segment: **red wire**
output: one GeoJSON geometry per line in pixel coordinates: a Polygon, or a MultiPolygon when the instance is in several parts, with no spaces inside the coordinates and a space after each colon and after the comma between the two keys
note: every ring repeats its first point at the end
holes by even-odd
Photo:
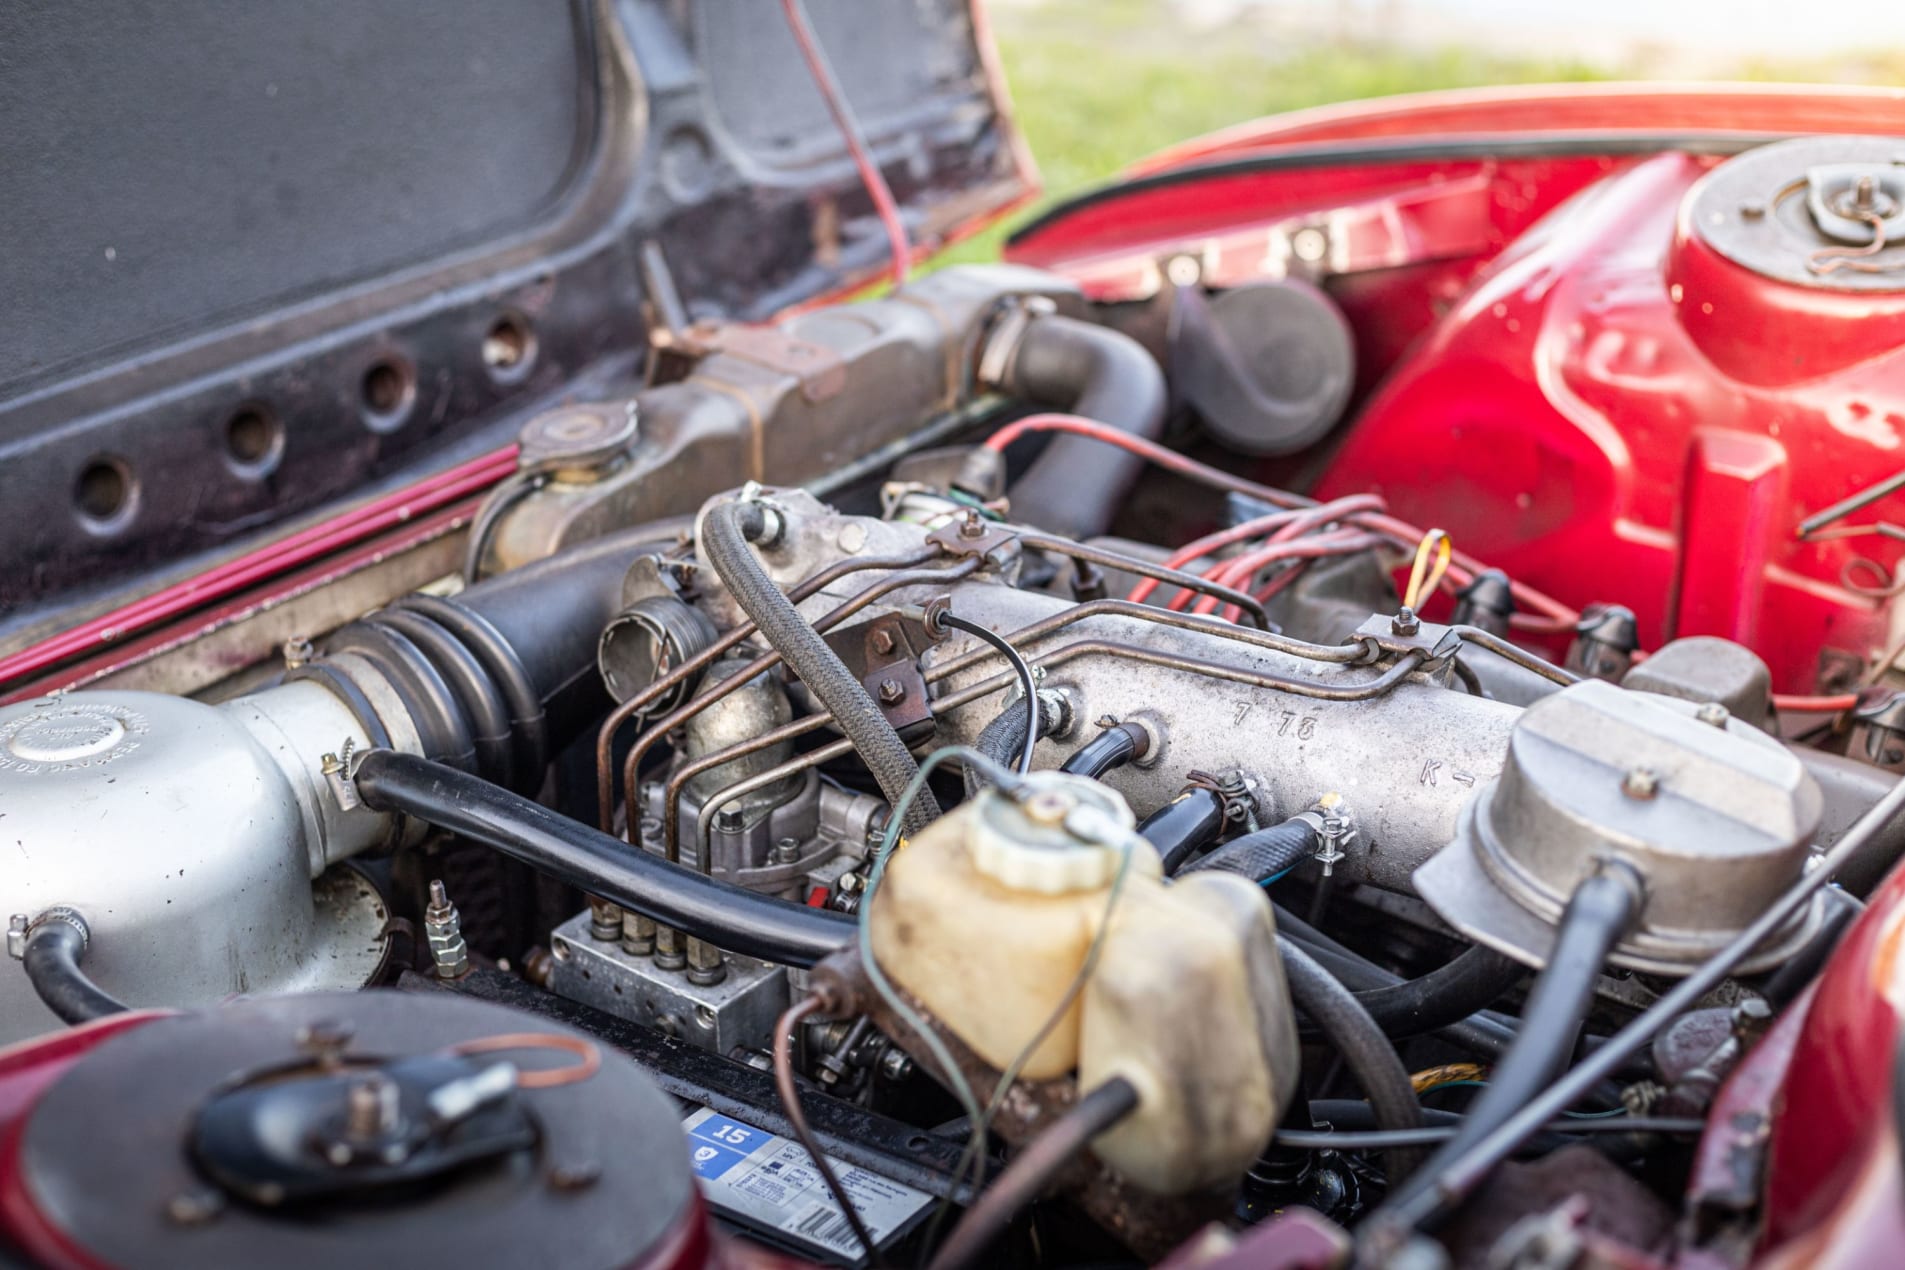
{"type": "Polygon", "coordinates": [[[854,165],[884,227],[892,259],[890,275],[895,286],[907,281],[912,256],[909,240],[891,189],[871,154],[837,80],[814,33],[801,0],[782,0],[782,7],[791,32],[809,72],[847,146],[854,165]]]}
{"type": "Polygon", "coordinates": [[[1776,709],[1787,712],[1806,713],[1838,713],[1852,708],[1858,701],[1856,694],[1846,694],[1823,696],[1774,694],[1772,699],[1776,709]]]}
{"type": "MultiPolygon", "coordinates": [[[[1307,508],[1318,506],[1312,500],[1237,477],[1151,442],[1089,419],[1067,414],[1035,414],[1007,425],[987,439],[984,447],[998,452],[1028,433],[1057,431],[1089,437],[1141,456],[1156,465],[1210,487],[1236,493],[1283,508],[1307,508]]],[[[1510,625],[1529,632],[1554,633],[1570,630],[1579,620],[1579,613],[1551,597],[1520,582],[1511,582],[1512,594],[1525,611],[1514,614],[1510,625]]],[[[1423,531],[1396,518],[1374,511],[1349,516],[1347,523],[1378,533],[1404,548],[1413,549],[1422,539],[1423,531]]],[[[1453,555],[1447,578],[1450,585],[1465,585],[1487,566],[1458,550],[1453,555]]]]}

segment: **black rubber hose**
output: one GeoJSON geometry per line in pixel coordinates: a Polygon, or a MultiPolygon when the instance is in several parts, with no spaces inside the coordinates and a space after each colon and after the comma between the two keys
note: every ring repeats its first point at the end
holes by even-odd
{"type": "MultiPolygon", "coordinates": [[[[1001,386],[1012,396],[1075,413],[1153,441],[1163,434],[1168,398],[1164,373],[1146,349],[1132,338],[1110,328],[1050,314],[1031,321],[1020,339],[1001,386]]],[[[1143,458],[1080,436],[1057,436],[1008,491],[1014,518],[1078,540],[1096,537],[1110,529],[1117,508],[1145,465],[1143,458]]]]}
{"type": "Polygon", "coordinates": [[[1641,908],[1642,892],[1638,879],[1625,866],[1610,864],[1578,883],[1563,914],[1545,966],[1529,992],[1515,1044],[1492,1070],[1487,1085],[1467,1111],[1461,1128],[1409,1182],[1388,1192],[1384,1207],[1409,1203],[1411,1197],[1434,1186],[1442,1166],[1468,1152],[1552,1083],[1568,1065],[1593,1002],[1596,984],[1606,959],[1632,925],[1641,908]]]}
{"type": "MultiPolygon", "coordinates": [[[[1370,994],[1408,982],[1322,934],[1280,906],[1274,906],[1277,929],[1304,948],[1362,1000],[1370,994]]],[[[1497,1059],[1503,1055],[1516,1039],[1517,1031],[1483,1012],[1476,1012],[1465,1018],[1433,1030],[1437,1038],[1475,1054],[1497,1059]]]]}
{"type": "Polygon", "coordinates": [[[1388,1037],[1401,1039],[1422,1035],[1461,1021],[1492,1004],[1519,981],[1528,970],[1519,962],[1483,945],[1474,945],[1437,969],[1412,980],[1359,992],[1356,997],[1388,1037]]]}
{"type": "Polygon", "coordinates": [[[1020,1212],[1047,1190],[1062,1170],[1096,1138],[1136,1111],[1140,1100],[1136,1088],[1122,1077],[1114,1077],[1084,1094],[1018,1153],[978,1197],[929,1263],[929,1270],[959,1270],[977,1263],[1020,1212]]]}
{"type": "Polygon", "coordinates": [[[478,772],[508,788],[519,788],[509,713],[500,689],[474,653],[453,634],[422,614],[393,606],[364,620],[398,631],[425,653],[439,681],[460,703],[468,724],[478,772]]]}
{"type": "Polygon", "coordinates": [[[436,762],[387,750],[372,750],[357,763],[355,781],[358,796],[373,810],[402,813],[485,846],[578,888],[732,952],[780,964],[808,967],[854,940],[854,920],[842,914],[783,902],[709,877],[634,848],[623,841],[480,778],[436,762]]]}
{"type": "Polygon", "coordinates": [[[611,704],[595,659],[601,632],[622,609],[622,581],[637,557],[674,544],[685,518],[657,522],[575,546],[543,560],[493,577],[458,594],[453,603],[487,623],[515,654],[546,718],[548,752],[553,755],[584,729],[592,729],[611,704]]]}
{"type": "MultiPolygon", "coordinates": [[[[660,522],[590,542],[468,588],[453,601],[415,595],[340,629],[325,641],[325,654],[356,653],[377,668],[402,700],[426,754],[522,790],[540,787],[547,758],[602,715],[609,701],[595,664],[600,630],[621,610],[622,581],[634,559],[675,541],[676,522],[660,522]]],[[[348,674],[348,662],[330,665],[332,674],[348,674]]]]}
{"type": "Polygon", "coordinates": [[[1272,880],[1314,855],[1318,840],[1317,828],[1311,816],[1296,816],[1282,822],[1239,837],[1184,867],[1179,876],[1206,871],[1229,872],[1262,884],[1272,880]]]}
{"type": "MultiPolygon", "coordinates": [[[[1278,935],[1278,943],[1293,1001],[1335,1048],[1363,1088],[1381,1129],[1413,1129],[1423,1125],[1421,1110],[1407,1071],[1395,1049],[1349,992],[1350,991],[1285,935],[1278,935]]],[[[1409,1174],[1421,1159],[1420,1150],[1407,1149],[1386,1153],[1386,1164],[1391,1184],[1409,1174]]]]}
{"type": "Polygon", "coordinates": [[[1161,807],[1139,824],[1137,832],[1159,850],[1164,876],[1171,876],[1197,851],[1215,842],[1222,831],[1227,818],[1224,800],[1210,789],[1198,787],[1186,791],[1177,798],[1161,807]]]}
{"type": "Polygon", "coordinates": [[[26,938],[22,959],[26,976],[43,1003],[60,1019],[69,1024],[79,1024],[126,1011],[128,1007],[95,985],[83,972],[82,965],[90,938],[81,918],[51,912],[40,916],[26,938]]]}
{"type": "Polygon", "coordinates": [[[1083,745],[1061,764],[1060,771],[1096,779],[1132,760],[1145,757],[1150,741],[1149,734],[1140,724],[1126,722],[1104,729],[1099,735],[1083,745]]]}
{"type": "Polygon", "coordinates": [[[1782,1010],[1796,999],[1821,971],[1854,919],[1863,911],[1864,905],[1845,890],[1835,885],[1823,890],[1825,914],[1817,933],[1765,980],[1760,993],[1775,1012],[1782,1010]]]}
{"type": "Polygon", "coordinates": [[[325,640],[325,655],[353,654],[369,662],[397,694],[414,727],[424,755],[466,771],[477,772],[477,750],[468,713],[428,654],[406,634],[379,621],[378,613],[340,628],[325,640]]]}
{"type": "MultiPolygon", "coordinates": [[[[1011,767],[1021,776],[1030,772],[1036,743],[1042,733],[1036,676],[1024,656],[999,634],[982,625],[954,614],[941,612],[935,619],[940,626],[968,634],[993,648],[1011,665],[1019,679],[1023,700],[1016,710],[1019,723],[1018,738],[1020,742],[1016,766],[1006,759],[988,752],[988,756],[1000,760],[1002,766],[1011,767]]],[[[1006,714],[1014,713],[1009,706],[1006,714]]]]}
{"type": "MultiPolygon", "coordinates": [[[[905,790],[918,774],[918,763],[866,690],[772,580],[748,544],[765,533],[767,521],[761,506],[750,502],[729,501],[712,506],[702,518],[700,552],[763,637],[822,704],[833,713],[835,724],[853,745],[889,803],[897,807],[905,790]]],[[[905,811],[904,827],[916,834],[940,814],[933,792],[923,787],[905,811]]]]}
{"type": "MultiPolygon", "coordinates": [[[[1004,708],[980,733],[973,747],[1002,768],[1013,771],[1024,743],[1026,715],[1023,703],[1015,701],[1004,708]]],[[[1047,735],[1059,726],[1064,711],[1056,701],[1039,697],[1038,736],[1047,735]]],[[[991,784],[978,763],[964,766],[965,797],[970,798],[991,784]]]]}
{"type": "Polygon", "coordinates": [[[421,613],[458,638],[483,667],[496,686],[507,706],[517,772],[539,781],[548,760],[546,723],[542,701],[519,656],[499,630],[480,614],[451,599],[419,593],[402,598],[390,607],[421,613]]]}

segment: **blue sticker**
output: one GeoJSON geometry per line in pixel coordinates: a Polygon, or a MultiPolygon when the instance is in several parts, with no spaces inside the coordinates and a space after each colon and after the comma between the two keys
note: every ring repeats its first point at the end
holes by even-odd
{"type": "Polygon", "coordinates": [[[763,1131],[716,1114],[711,1114],[689,1130],[692,1137],[714,1143],[730,1151],[737,1151],[744,1155],[773,1136],[763,1131]]]}
{"type": "Polygon", "coordinates": [[[695,1174],[701,1178],[711,1180],[718,1179],[734,1167],[745,1162],[747,1154],[723,1148],[704,1141],[692,1141],[691,1146],[691,1160],[695,1174]]]}

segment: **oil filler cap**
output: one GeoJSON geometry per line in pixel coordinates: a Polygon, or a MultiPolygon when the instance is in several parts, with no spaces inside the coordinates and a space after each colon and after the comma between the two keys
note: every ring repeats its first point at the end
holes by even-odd
{"type": "Polygon", "coordinates": [[[1113,881],[1129,852],[1132,870],[1161,875],[1161,863],[1154,847],[1136,834],[1133,811],[1116,792],[1092,779],[1047,770],[1030,774],[1014,796],[990,788],[977,800],[976,815],[968,824],[968,844],[974,869],[1009,889],[1038,894],[1055,895],[1102,889],[1113,881]]]}

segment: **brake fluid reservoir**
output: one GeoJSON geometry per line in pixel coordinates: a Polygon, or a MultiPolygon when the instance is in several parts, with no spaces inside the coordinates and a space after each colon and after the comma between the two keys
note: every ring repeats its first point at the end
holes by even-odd
{"type": "Polygon", "coordinates": [[[1140,1094],[1137,1112],[1092,1143],[1094,1153],[1140,1187],[1162,1193],[1181,1193],[1234,1181],[1267,1144],[1297,1082],[1299,1053],[1291,1000],[1275,941],[1272,910],[1260,886],[1234,874],[1196,873],[1168,887],[1149,881],[1116,906],[1082,1002],[1078,1086],[1085,1091],[1122,1076],[1140,1094]]]}
{"type": "MultiPolygon", "coordinates": [[[[1134,832],[1134,816],[1118,794],[1098,782],[1057,772],[1031,773],[1018,801],[990,789],[947,814],[896,852],[874,897],[869,918],[874,955],[887,975],[926,1005],[942,1023],[989,1063],[1002,1070],[1013,1061],[1057,1010],[1086,960],[1126,852],[1131,858],[1119,906],[1160,885],[1158,853],[1134,832]]],[[[1026,1079],[1049,1079],[1072,1070],[1078,1058],[1079,1004],[1075,999],[1021,1069],[1026,1079]]]]}

